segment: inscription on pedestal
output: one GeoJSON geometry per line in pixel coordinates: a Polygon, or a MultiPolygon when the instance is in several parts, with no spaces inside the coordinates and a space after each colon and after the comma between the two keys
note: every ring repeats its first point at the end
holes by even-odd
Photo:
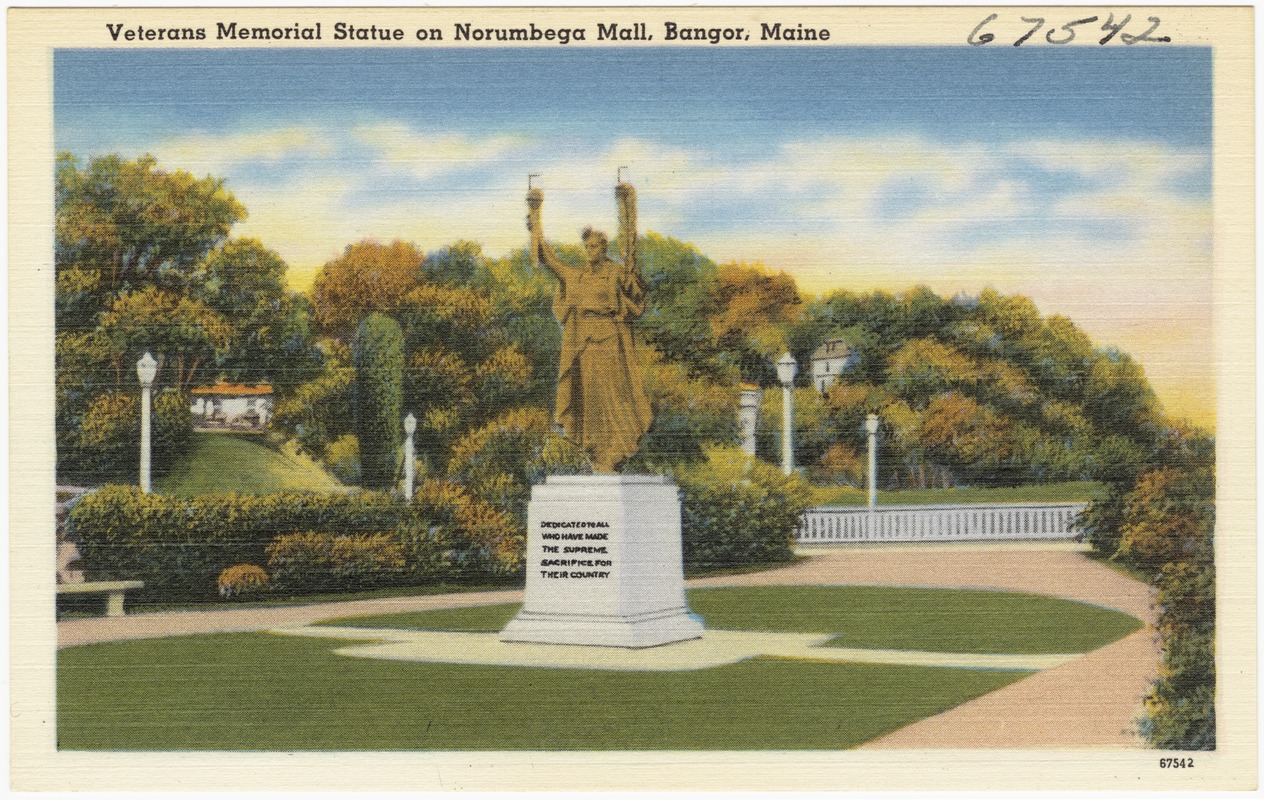
{"type": "Polygon", "coordinates": [[[540,577],[547,579],[588,580],[609,578],[613,573],[614,562],[611,558],[609,543],[609,523],[588,521],[559,521],[543,520],[540,525],[541,531],[540,535],[542,556],[539,560],[540,577]],[[598,533],[592,529],[607,529],[598,533]],[[587,529],[585,533],[576,530],[587,529]]]}

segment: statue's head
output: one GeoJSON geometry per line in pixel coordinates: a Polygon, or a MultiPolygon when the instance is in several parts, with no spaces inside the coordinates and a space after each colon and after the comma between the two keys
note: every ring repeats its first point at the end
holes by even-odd
{"type": "Polygon", "coordinates": [[[594,264],[605,260],[609,245],[609,239],[607,234],[587,226],[582,233],[582,238],[588,257],[589,263],[594,264]]]}

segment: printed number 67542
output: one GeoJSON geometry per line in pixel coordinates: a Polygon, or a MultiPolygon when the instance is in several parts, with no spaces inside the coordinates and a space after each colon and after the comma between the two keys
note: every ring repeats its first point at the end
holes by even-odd
{"type": "Polygon", "coordinates": [[[1159,764],[1160,768],[1194,768],[1194,760],[1191,758],[1159,758],[1159,764]]]}

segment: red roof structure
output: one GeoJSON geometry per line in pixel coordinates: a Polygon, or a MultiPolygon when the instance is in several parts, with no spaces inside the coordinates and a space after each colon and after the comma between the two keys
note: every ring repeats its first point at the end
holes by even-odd
{"type": "Polygon", "coordinates": [[[257,396],[262,395],[270,395],[274,392],[269,384],[259,384],[252,386],[241,384],[235,384],[222,381],[212,386],[195,388],[191,394],[198,395],[257,396]]]}

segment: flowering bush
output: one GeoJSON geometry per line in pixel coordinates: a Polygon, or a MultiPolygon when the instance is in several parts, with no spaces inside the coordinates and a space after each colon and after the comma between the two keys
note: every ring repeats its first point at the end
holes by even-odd
{"type": "Polygon", "coordinates": [[[259,566],[252,564],[238,564],[227,568],[220,573],[217,583],[220,595],[225,598],[243,597],[262,593],[269,588],[269,579],[267,573],[259,566]]]}

